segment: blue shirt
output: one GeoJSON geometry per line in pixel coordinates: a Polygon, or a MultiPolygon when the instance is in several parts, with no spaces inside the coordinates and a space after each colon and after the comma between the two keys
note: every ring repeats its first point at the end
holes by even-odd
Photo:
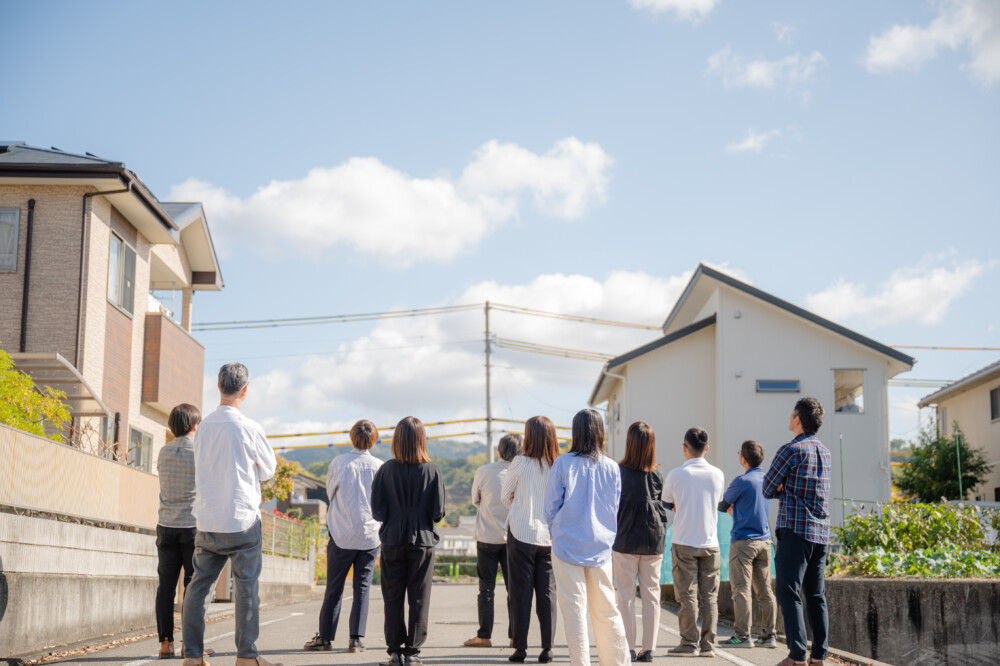
{"type": "Polygon", "coordinates": [[[769,500],[764,498],[762,490],[764,474],[760,467],[753,467],[741,476],[734,478],[723,497],[723,501],[732,505],[733,511],[733,527],[731,533],[731,541],[744,540],[760,540],[765,541],[770,538],[768,523],[769,500]]]}
{"type": "Polygon", "coordinates": [[[611,561],[613,544],[617,534],[617,518],[621,489],[621,482],[618,464],[602,454],[595,459],[570,453],[557,457],[549,472],[545,495],[544,512],[552,538],[553,554],[565,563],[588,568],[602,567],[611,561]]]}

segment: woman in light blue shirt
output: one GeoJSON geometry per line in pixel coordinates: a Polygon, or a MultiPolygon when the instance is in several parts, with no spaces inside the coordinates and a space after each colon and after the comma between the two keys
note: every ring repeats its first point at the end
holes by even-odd
{"type": "Polygon", "coordinates": [[[588,611],[596,640],[599,659],[602,666],[630,664],[630,654],[622,618],[616,604],[612,573],[612,548],[616,535],[621,483],[618,464],[603,454],[604,428],[602,417],[595,410],[587,409],[577,413],[573,420],[571,452],[557,458],[548,474],[544,510],[551,534],[553,554],[552,562],[560,611],[563,617],[570,659],[573,664],[587,666],[591,663],[587,627],[588,611]]]}

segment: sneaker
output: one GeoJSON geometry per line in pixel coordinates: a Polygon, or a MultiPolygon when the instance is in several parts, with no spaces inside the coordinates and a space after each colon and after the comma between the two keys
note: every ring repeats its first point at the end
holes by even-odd
{"type": "Polygon", "coordinates": [[[713,658],[716,656],[714,648],[710,647],[705,649],[701,649],[701,650],[698,656],[703,657],[709,658],[713,658]]]}
{"type": "Polygon", "coordinates": [[[401,653],[392,653],[388,659],[380,662],[380,666],[398,666],[404,664],[403,657],[401,653]]]}
{"type": "Polygon", "coordinates": [[[646,650],[639,653],[634,660],[636,662],[653,662],[653,652],[650,650],[646,650]]]}
{"type": "Polygon", "coordinates": [[[771,634],[771,635],[764,637],[760,637],[756,640],[755,645],[757,647],[775,649],[779,646],[778,645],[775,635],[771,634]]]}
{"type": "Polygon", "coordinates": [[[668,650],[668,656],[679,657],[697,657],[699,654],[699,649],[694,646],[682,644],[668,650]]]}
{"type": "Polygon", "coordinates": [[[464,641],[463,645],[467,647],[480,647],[487,648],[492,647],[491,639],[481,638],[477,636],[464,641]]]}
{"type": "Polygon", "coordinates": [[[403,664],[422,664],[423,662],[421,658],[417,655],[405,655],[403,664]]]}
{"type": "Polygon", "coordinates": [[[314,637],[304,644],[303,649],[310,651],[331,651],[332,647],[330,641],[325,641],[319,636],[321,635],[317,633],[314,637]]]}
{"type": "Polygon", "coordinates": [[[350,653],[355,653],[364,652],[366,648],[364,642],[359,638],[351,638],[349,642],[348,651],[350,653]]]}
{"type": "Polygon", "coordinates": [[[718,642],[717,646],[721,648],[753,648],[754,644],[750,638],[741,638],[734,636],[722,641],[718,642]]]}

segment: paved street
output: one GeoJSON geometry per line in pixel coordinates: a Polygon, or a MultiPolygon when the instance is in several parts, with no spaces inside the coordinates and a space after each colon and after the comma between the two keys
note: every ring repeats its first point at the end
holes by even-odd
{"type": "MultiPolygon", "coordinates": [[[[382,634],[383,621],[381,596],[376,585],[371,605],[367,639],[368,651],[357,654],[347,654],[347,612],[343,613],[334,652],[304,652],[301,645],[315,633],[321,600],[315,599],[263,609],[261,615],[261,636],[257,646],[268,659],[290,665],[375,664],[385,655],[382,634]]],[[[476,600],[477,586],[465,584],[435,584],[432,593],[431,628],[422,655],[428,664],[506,664],[512,648],[498,647],[486,649],[464,648],[462,642],[476,633],[476,600]]],[[[155,637],[126,645],[56,662],[60,664],[113,664],[131,666],[159,663],[155,656],[157,648],[155,637]]],[[[211,660],[212,665],[230,665],[235,663],[232,619],[207,624],[206,644],[218,652],[211,660]]],[[[715,659],[698,659],[697,664],[775,664],[786,655],[783,644],[778,650],[751,649],[720,652],[715,659]]],[[[677,644],[677,617],[666,608],[663,613],[656,662],[674,661],[666,657],[667,648],[677,644]]],[[[555,663],[569,664],[560,617],[556,634],[555,663]]],[[[528,663],[537,663],[539,640],[537,626],[532,626],[528,663]]],[[[494,634],[495,643],[506,644],[506,618],[499,618],[494,634]]],[[[731,635],[728,627],[720,624],[720,636],[731,635]]],[[[498,587],[498,598],[503,598],[502,587],[498,587]]],[[[597,664],[596,652],[592,652],[592,661],[597,664]]]]}

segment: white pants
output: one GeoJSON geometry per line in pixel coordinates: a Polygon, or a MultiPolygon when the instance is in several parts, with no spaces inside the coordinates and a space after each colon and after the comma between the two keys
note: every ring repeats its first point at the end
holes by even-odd
{"type": "Polygon", "coordinates": [[[613,559],[618,605],[623,617],[627,639],[630,649],[635,645],[636,631],[635,604],[635,592],[637,579],[642,600],[642,619],[643,623],[642,650],[655,651],[661,613],[659,585],[663,555],[633,555],[614,552],[613,559]]]}
{"type": "Polygon", "coordinates": [[[612,567],[610,562],[600,568],[580,567],[563,562],[553,554],[552,564],[556,582],[558,602],[563,621],[570,659],[573,666],[589,666],[591,662],[587,625],[588,611],[594,634],[601,666],[627,666],[631,664],[630,656],[622,618],[615,601],[615,594],[612,581],[612,567]]]}

